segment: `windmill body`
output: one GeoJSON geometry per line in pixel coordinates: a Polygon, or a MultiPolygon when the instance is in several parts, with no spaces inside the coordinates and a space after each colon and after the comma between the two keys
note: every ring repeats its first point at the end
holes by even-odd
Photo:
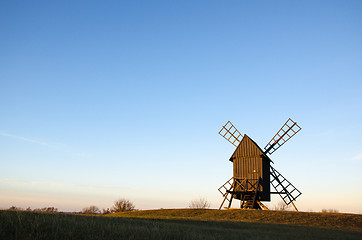
{"type": "MultiPolygon", "coordinates": [[[[259,185],[259,193],[260,201],[270,201],[270,164],[271,160],[260,148],[253,140],[246,135],[245,134],[243,138],[238,146],[229,160],[233,162],[233,178],[241,181],[245,179],[245,183],[243,189],[238,184],[234,190],[236,192],[244,191],[244,195],[248,193],[252,195],[254,194],[256,184],[260,181],[259,185]]],[[[233,197],[237,199],[242,200],[242,194],[235,194],[233,197]]]]}
{"type": "Polygon", "coordinates": [[[228,208],[230,208],[233,199],[240,200],[240,208],[267,209],[261,201],[271,201],[271,194],[279,194],[286,205],[292,204],[297,211],[294,202],[302,193],[297,189],[271,165],[273,163],[267,154],[270,155],[302,129],[292,119],[288,119],[287,121],[267,145],[266,145],[263,151],[251,138],[246,135],[243,136],[232,124],[229,120],[219,133],[222,136],[235,146],[236,148],[229,160],[233,163],[233,177],[230,179],[218,189],[223,196],[223,200],[219,209],[221,209],[225,202],[229,203],[228,208]],[[271,184],[276,191],[271,193],[271,184]]]}

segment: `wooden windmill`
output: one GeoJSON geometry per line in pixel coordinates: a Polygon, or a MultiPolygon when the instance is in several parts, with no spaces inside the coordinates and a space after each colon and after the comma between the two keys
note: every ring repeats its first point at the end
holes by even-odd
{"type": "Polygon", "coordinates": [[[267,207],[260,202],[263,201],[270,201],[272,194],[279,194],[286,205],[292,204],[296,211],[298,211],[294,203],[297,197],[301,196],[301,192],[296,188],[271,165],[272,161],[268,156],[274,152],[298,132],[302,129],[290,117],[283,126],[262,150],[252,139],[245,134],[244,136],[236,129],[229,120],[218,133],[222,136],[237,148],[229,159],[233,164],[233,177],[230,179],[218,189],[223,196],[223,200],[219,209],[221,209],[225,202],[229,202],[228,207],[229,209],[234,198],[240,200],[240,208],[249,209],[267,209],[267,207]],[[270,183],[276,191],[270,192],[270,183]]]}

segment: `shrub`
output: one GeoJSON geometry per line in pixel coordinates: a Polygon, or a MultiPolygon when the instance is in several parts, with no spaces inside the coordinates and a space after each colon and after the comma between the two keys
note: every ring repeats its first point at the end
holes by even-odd
{"type": "Polygon", "coordinates": [[[90,206],[91,207],[83,208],[82,213],[87,214],[98,214],[100,213],[100,209],[96,206],[92,205],[90,206]]]}
{"type": "Polygon", "coordinates": [[[321,212],[324,213],[339,213],[339,211],[335,209],[322,209],[321,212]]]}
{"type": "Polygon", "coordinates": [[[210,204],[205,198],[201,197],[200,198],[192,200],[189,204],[189,208],[198,209],[203,209],[210,208],[210,204]]]}
{"type": "Polygon", "coordinates": [[[118,212],[131,211],[135,210],[135,205],[131,202],[128,200],[123,198],[114,202],[114,204],[112,208],[112,212],[118,212]]]}
{"type": "Polygon", "coordinates": [[[285,211],[290,210],[288,209],[292,206],[289,205],[285,205],[287,204],[283,201],[279,201],[278,204],[277,203],[274,207],[274,210],[281,211],[285,211]]]}
{"type": "Polygon", "coordinates": [[[102,214],[107,214],[111,213],[111,210],[108,208],[104,209],[102,209],[102,214]]]}
{"type": "Polygon", "coordinates": [[[47,207],[43,208],[39,208],[32,210],[35,212],[43,212],[50,213],[54,213],[58,212],[58,209],[54,207],[47,207]]]}
{"type": "Polygon", "coordinates": [[[15,206],[10,207],[8,210],[13,211],[23,211],[23,209],[15,206]]]}

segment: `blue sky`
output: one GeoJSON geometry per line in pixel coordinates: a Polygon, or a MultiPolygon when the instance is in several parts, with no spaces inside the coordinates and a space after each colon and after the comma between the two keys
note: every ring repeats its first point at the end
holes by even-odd
{"type": "MultiPolygon", "coordinates": [[[[232,165],[228,160],[235,148],[217,134],[220,129],[229,119],[242,132],[264,147],[289,117],[298,122],[303,130],[272,155],[274,167],[304,193],[295,203],[302,211],[319,211],[325,207],[347,212],[362,213],[362,175],[362,18],[360,1],[255,1],[129,1],[3,1],[0,5],[0,192],[0,208],[54,206],[65,211],[79,210],[92,204],[103,208],[112,206],[114,199],[125,198],[132,200],[139,209],[187,207],[192,198],[204,197],[210,201],[213,208],[217,208],[222,199],[217,189],[232,176],[232,165]]],[[[276,196],[269,205],[277,204],[279,200],[276,196]]]]}

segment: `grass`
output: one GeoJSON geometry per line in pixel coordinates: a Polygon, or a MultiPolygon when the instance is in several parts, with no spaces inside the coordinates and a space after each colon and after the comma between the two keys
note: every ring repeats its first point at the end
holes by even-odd
{"type": "Polygon", "coordinates": [[[310,213],[312,217],[305,213],[278,212],[234,210],[225,211],[209,210],[175,209],[173,210],[158,210],[127,212],[105,216],[86,216],[62,214],[51,214],[31,212],[0,211],[0,239],[85,239],[89,240],[98,239],[209,239],[329,239],[362,239],[361,215],[343,214],[336,217],[332,214],[310,213]],[[324,223],[317,225],[318,219],[331,218],[332,220],[325,221],[332,225],[328,226],[324,223]],[[291,218],[299,219],[291,223],[275,224],[291,218]],[[338,222],[348,219],[350,224],[338,222]],[[351,223],[354,227],[349,227],[351,223]],[[305,223],[311,221],[313,223],[305,223]]]}
{"type": "Polygon", "coordinates": [[[281,224],[316,227],[323,227],[331,229],[358,231],[362,232],[362,215],[356,214],[332,213],[313,213],[305,212],[283,211],[271,211],[249,210],[243,210],[239,209],[229,210],[198,209],[162,209],[160,210],[152,210],[125,212],[111,214],[108,216],[144,218],[167,219],[188,219],[210,221],[224,221],[251,222],[281,224]]]}

